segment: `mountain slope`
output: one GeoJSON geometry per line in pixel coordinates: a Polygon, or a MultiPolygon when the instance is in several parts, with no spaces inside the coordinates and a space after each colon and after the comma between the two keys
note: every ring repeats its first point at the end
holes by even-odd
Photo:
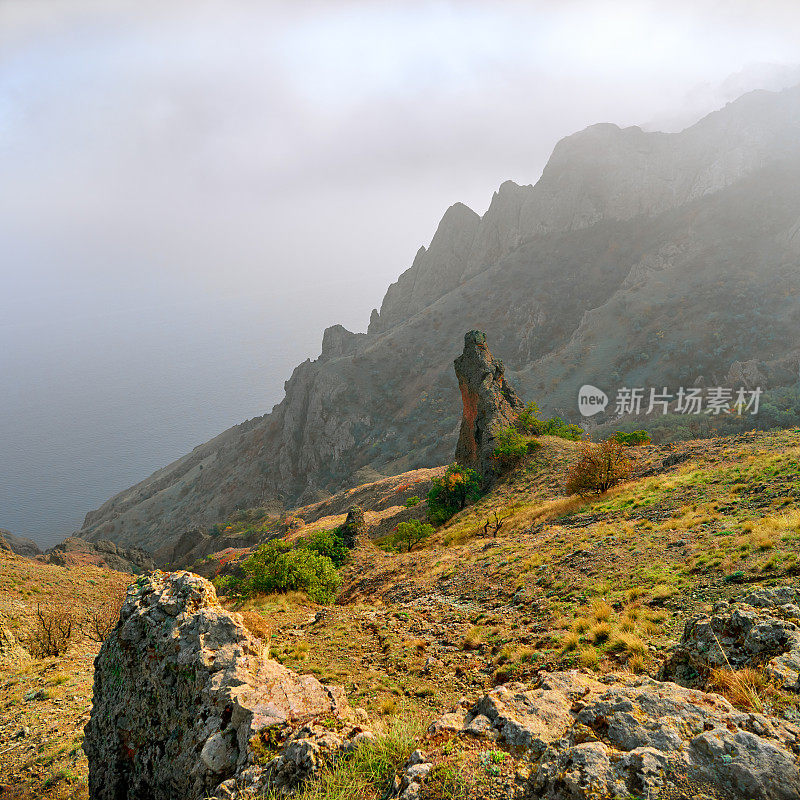
{"type": "Polygon", "coordinates": [[[236,508],[262,505],[276,499],[293,504],[312,502],[344,486],[451,460],[461,409],[451,368],[466,329],[483,329],[523,397],[536,399],[544,409],[575,417],[575,390],[585,381],[604,387],[690,385],[700,378],[717,383],[735,380],[744,367],[767,387],[791,386],[798,378],[800,301],[800,87],[779,93],[752,92],[679,134],[650,133],[608,125],[596,125],[559,143],[538,184],[528,188],[505,182],[482,219],[459,203],[447,211],[431,244],[388,291],[380,312],[374,312],[367,334],[354,334],[337,325],[325,331],[320,358],[297,366],[286,386],[286,397],[271,413],[234,427],[88,514],[81,535],[154,549],[178,538],[187,528],[220,520],[236,508]]]}

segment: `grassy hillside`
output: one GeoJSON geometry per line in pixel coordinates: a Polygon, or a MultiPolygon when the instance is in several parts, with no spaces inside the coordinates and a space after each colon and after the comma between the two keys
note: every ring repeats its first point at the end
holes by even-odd
{"type": "Polygon", "coordinates": [[[87,798],[87,762],[82,750],[83,726],[88,722],[92,695],[93,661],[101,645],[89,637],[89,618],[105,607],[113,609],[132,576],[87,564],[63,567],[21,557],[7,551],[0,551],[0,625],[24,645],[37,628],[37,608],[46,616],[73,617],[74,623],[66,654],[32,659],[22,650],[11,654],[0,648],[0,796],[5,800],[26,800],[30,798],[87,798]]]}
{"type": "MultiPolygon", "coordinates": [[[[432,472],[371,484],[281,520],[289,539],[341,523],[347,504],[356,498],[364,505],[374,541],[363,539],[341,572],[342,584],[333,606],[317,606],[299,592],[226,601],[269,646],[271,655],[288,666],[344,686],[353,704],[365,707],[390,737],[397,731],[419,730],[463,697],[473,699],[490,685],[533,677],[540,668],[568,667],[599,674],[626,671],[655,675],[669,648],[678,640],[686,619],[722,598],[732,598],[755,585],[798,584],[800,524],[800,429],[631,449],[635,462],[633,478],[603,495],[585,499],[564,496],[565,474],[580,452],[578,443],[550,437],[491,493],[457,515],[409,553],[387,553],[376,545],[386,533],[386,512],[424,514],[425,502],[406,508],[406,501],[428,486],[432,472]],[[484,533],[484,523],[496,513],[503,523],[496,535],[484,533]]],[[[0,749],[13,768],[4,775],[6,797],[86,797],[85,760],[79,747],[90,700],[92,658],[98,646],[81,638],[63,657],[2,666],[0,673],[0,749]],[[24,738],[15,738],[24,725],[31,729],[24,738]]],[[[2,577],[3,612],[18,633],[31,624],[37,601],[90,605],[130,579],[107,571],[54,567],[4,554],[2,577]]],[[[466,741],[438,755],[437,777],[426,789],[430,798],[467,797],[480,781],[485,797],[504,765],[501,756],[488,767],[480,744],[466,741]]],[[[798,698],[764,682],[761,701],[775,714],[798,714],[798,698]]],[[[252,511],[221,527],[226,537],[274,525],[263,512],[252,511]]],[[[203,559],[204,571],[213,574],[221,559],[203,559]]],[[[380,792],[362,788],[353,797],[380,797],[380,792]]],[[[733,702],[744,702],[723,686],[733,702]]]]}
{"type": "Polygon", "coordinates": [[[542,667],[577,667],[599,671],[622,669],[655,673],[666,649],[679,638],[685,619],[721,598],[735,597],[745,584],[798,583],[800,431],[750,433],[730,438],[689,442],[669,448],[636,447],[636,476],[602,496],[584,499],[563,496],[564,475],[580,446],[562,439],[543,439],[544,446],[493,492],[449,521],[424,547],[402,554],[388,554],[371,545],[361,548],[343,572],[344,583],[335,606],[314,617],[311,607],[285,597],[250,601],[247,606],[263,614],[271,626],[273,654],[292,667],[314,671],[326,680],[344,682],[360,702],[378,711],[398,703],[425,709],[445,706],[452,697],[511,679],[526,678],[542,667]],[[484,522],[496,511],[504,523],[496,536],[484,534],[484,522]],[[663,467],[665,458],[677,464],[663,467]]]}

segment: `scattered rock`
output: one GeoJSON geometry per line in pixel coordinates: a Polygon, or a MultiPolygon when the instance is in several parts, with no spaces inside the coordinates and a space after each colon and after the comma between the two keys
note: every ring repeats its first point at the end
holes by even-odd
{"type": "Polygon", "coordinates": [[[89,761],[89,782],[91,800],[202,800],[207,797],[236,798],[242,788],[289,790],[318,769],[333,753],[349,748],[365,734],[339,687],[326,687],[311,675],[299,675],[267,657],[259,641],[245,629],[240,615],[226,612],[219,606],[212,584],[191,572],[154,573],[140,578],[129,588],[118,625],[104,643],[95,663],[94,702],[83,745],[89,761]],[[324,718],[326,727],[314,724],[324,718]]]}
{"type": "Polygon", "coordinates": [[[389,797],[395,797],[401,800],[417,800],[422,784],[433,767],[432,763],[427,760],[425,754],[419,749],[413,751],[399,775],[396,776],[389,797]]]}
{"type": "MultiPolygon", "coordinates": [[[[528,800],[579,800],[634,797],[673,798],[702,797],[730,800],[795,800],[800,796],[800,726],[760,714],[738,712],[723,697],[648,678],[614,675],[610,685],[576,672],[541,673],[535,689],[517,683],[496,689],[486,695],[464,715],[463,735],[474,735],[468,726],[481,715],[488,719],[494,736],[525,763],[523,788],[511,796],[528,800]]],[[[432,726],[437,731],[445,730],[459,714],[456,710],[447,723],[432,726]]]]}
{"type": "Polygon", "coordinates": [[[716,604],[711,614],[695,616],[686,622],[681,640],[663,665],[659,677],[691,686],[706,677],[712,668],[762,667],[786,689],[800,692],[800,610],[797,590],[791,587],[773,588],[759,588],[741,600],[716,604]]]}
{"type": "Polygon", "coordinates": [[[493,454],[495,446],[495,432],[500,428],[510,426],[525,406],[516,392],[505,379],[503,362],[493,357],[486,344],[486,337],[483,332],[474,330],[466,334],[463,354],[453,362],[463,401],[463,415],[454,459],[461,465],[475,469],[483,476],[491,479],[497,471],[493,454]]]}

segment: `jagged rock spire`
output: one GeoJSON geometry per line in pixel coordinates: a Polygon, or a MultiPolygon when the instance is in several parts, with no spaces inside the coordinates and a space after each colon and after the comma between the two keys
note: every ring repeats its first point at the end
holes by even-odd
{"type": "Polygon", "coordinates": [[[491,480],[496,474],[493,452],[495,445],[495,433],[498,429],[512,424],[524,407],[520,398],[504,377],[504,367],[502,361],[493,357],[487,346],[485,333],[475,330],[466,333],[463,354],[454,361],[455,370],[462,396],[463,412],[459,438],[454,459],[461,465],[475,469],[486,479],[491,480]]]}

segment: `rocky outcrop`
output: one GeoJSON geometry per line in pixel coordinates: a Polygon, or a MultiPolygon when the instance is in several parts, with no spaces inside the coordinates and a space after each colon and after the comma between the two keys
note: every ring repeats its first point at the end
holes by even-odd
{"type": "Polygon", "coordinates": [[[710,615],[694,616],[686,622],[681,640],[661,669],[661,677],[690,685],[707,677],[713,668],[761,667],[784,688],[793,691],[800,691],[800,595],[794,587],[785,586],[774,588],[761,588],[736,601],[716,603],[710,615]]]}
{"type": "Polygon", "coordinates": [[[575,672],[540,673],[538,685],[511,684],[494,689],[471,708],[459,708],[432,725],[433,737],[447,732],[486,739],[508,749],[520,762],[516,785],[508,787],[508,796],[526,800],[588,800],[592,798],[647,797],[660,800],[700,796],[718,800],[795,800],[800,794],[800,727],[762,714],[739,712],[720,696],[687,689],[676,684],[629,676],[605,676],[603,681],[575,672]]]}
{"type": "Polygon", "coordinates": [[[95,662],[94,694],[91,717],[85,731],[84,749],[89,761],[89,783],[91,800],[202,800],[209,797],[238,798],[239,788],[260,792],[268,788],[290,789],[318,770],[328,757],[353,747],[367,734],[360,726],[364,719],[351,710],[340,688],[324,686],[311,675],[299,675],[269,659],[265,644],[253,637],[243,625],[241,615],[225,612],[218,603],[211,583],[189,572],[166,573],[154,572],[137,580],[128,590],[117,627],[105,641],[95,662]]]}
{"type": "Polygon", "coordinates": [[[143,549],[135,547],[129,548],[118,547],[114,542],[103,540],[89,542],[78,537],[69,537],[62,542],[50,549],[44,557],[45,562],[63,566],[69,566],[85,563],[118,571],[134,574],[151,571],[157,567],[151,555],[143,549]]]}
{"type": "MultiPolygon", "coordinates": [[[[450,365],[468,327],[484,331],[522,397],[536,399],[543,411],[578,423],[577,392],[585,382],[599,387],[668,386],[673,393],[704,375],[708,386],[757,379],[765,390],[797,384],[795,297],[800,291],[796,233],[800,210],[800,159],[796,145],[800,128],[800,88],[782,93],[757,93],[743,98],[682,133],[668,135],[606,125],[590,128],[559,143],[539,182],[533,187],[504,182],[481,219],[463,206],[449,210],[432,243],[390,289],[367,334],[353,334],[336,325],[325,332],[321,357],[297,366],[286,386],[285,398],[272,412],[226,431],[88,514],[80,536],[157,550],[187,530],[225,520],[233,511],[279,500],[287,507],[318,501],[365,480],[362,475],[390,475],[449,462],[458,437],[460,404],[450,365]]],[[[775,400],[772,409],[793,405],[775,400]]],[[[766,418],[766,397],[758,421],[766,418]]]]}
{"type": "Polygon", "coordinates": [[[349,549],[353,549],[356,545],[360,537],[366,536],[366,524],[364,511],[360,506],[354,505],[348,511],[345,522],[339,529],[339,533],[345,545],[349,549]]]}
{"type": "Polygon", "coordinates": [[[496,461],[493,456],[496,435],[500,429],[513,424],[524,405],[515,391],[505,379],[503,362],[493,357],[486,343],[486,336],[483,332],[472,330],[465,335],[463,353],[454,363],[463,406],[462,419],[455,455],[456,462],[476,470],[486,479],[491,479],[496,473],[496,461]]]}
{"type": "Polygon", "coordinates": [[[17,536],[5,530],[0,530],[0,550],[6,550],[28,558],[32,558],[38,555],[42,552],[34,540],[25,537],[17,536]]]}

